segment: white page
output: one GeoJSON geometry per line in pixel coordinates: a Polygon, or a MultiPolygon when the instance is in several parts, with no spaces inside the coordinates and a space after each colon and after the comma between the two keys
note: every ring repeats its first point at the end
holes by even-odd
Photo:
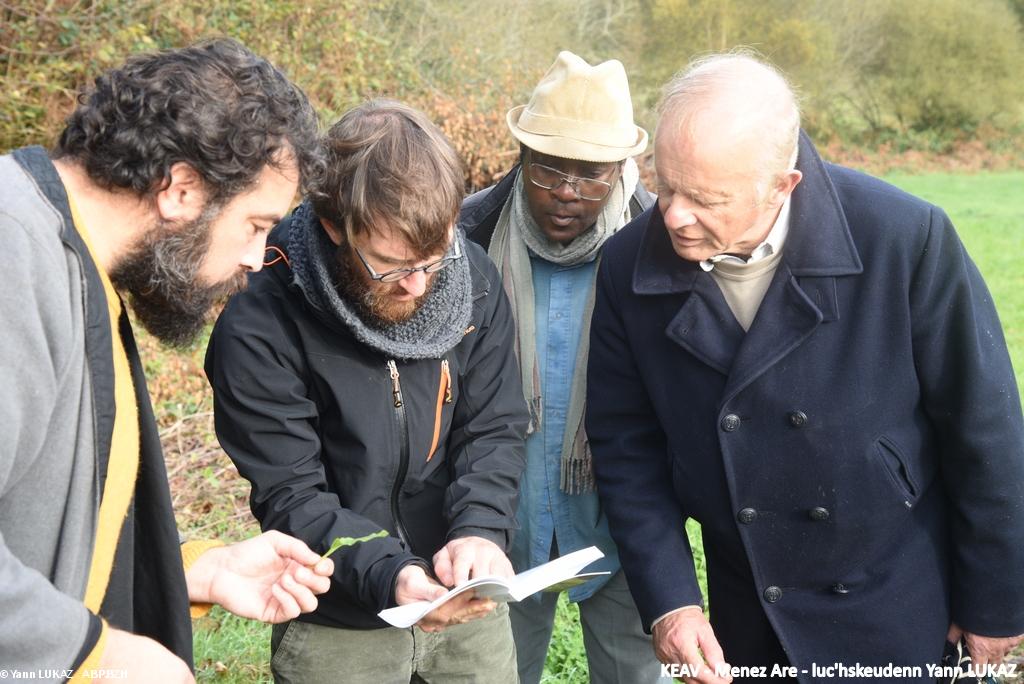
{"type": "Polygon", "coordinates": [[[432,602],[422,601],[386,609],[377,615],[395,627],[406,628],[412,626],[429,613],[452,598],[468,590],[475,589],[479,597],[492,599],[498,602],[519,601],[549,586],[566,580],[576,575],[586,566],[605,555],[596,547],[592,546],[559,558],[508,579],[497,577],[478,577],[461,584],[432,602]]]}
{"type": "Polygon", "coordinates": [[[554,560],[518,574],[509,581],[511,592],[516,601],[520,601],[552,584],[563,581],[575,575],[591,563],[603,557],[603,553],[595,546],[591,546],[566,555],[554,560]]]}

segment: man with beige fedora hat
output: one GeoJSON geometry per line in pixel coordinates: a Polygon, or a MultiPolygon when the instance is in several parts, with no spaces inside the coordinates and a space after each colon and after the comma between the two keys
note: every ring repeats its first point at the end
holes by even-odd
{"type": "MultiPolygon", "coordinates": [[[[515,313],[518,356],[531,419],[527,441],[527,469],[521,482],[518,521],[520,525],[509,556],[517,573],[556,557],[594,544],[606,555],[587,569],[610,572],[569,590],[569,599],[579,604],[591,682],[645,682],[659,679],[660,669],[619,565],[617,552],[597,498],[583,420],[590,317],[594,299],[594,280],[603,242],[655,202],[643,186],[633,156],[645,151],[649,134],[635,124],[626,73],[621,63],[613,59],[595,66],[564,50],[536,87],[528,104],[508,111],[507,124],[521,146],[520,161],[500,183],[465,199],[458,223],[470,239],[482,245],[497,264],[515,313]]],[[[544,593],[510,606],[521,682],[531,684],[540,680],[552,631],[557,595],[544,593]]]]}

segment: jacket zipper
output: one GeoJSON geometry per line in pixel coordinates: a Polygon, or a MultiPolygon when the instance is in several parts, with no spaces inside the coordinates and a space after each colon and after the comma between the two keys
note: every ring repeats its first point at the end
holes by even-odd
{"type": "Polygon", "coordinates": [[[400,458],[398,470],[391,494],[391,511],[399,538],[409,548],[409,537],[401,517],[399,505],[399,496],[408,471],[409,453],[409,442],[408,421],[403,400],[398,369],[395,360],[388,360],[387,365],[392,383],[393,401],[400,434],[400,458]]]}
{"type": "Polygon", "coordinates": [[[436,406],[434,430],[433,437],[426,461],[429,462],[435,453],[439,440],[442,416],[443,405],[452,403],[451,379],[449,363],[447,359],[442,359],[441,364],[440,380],[436,406]]]}

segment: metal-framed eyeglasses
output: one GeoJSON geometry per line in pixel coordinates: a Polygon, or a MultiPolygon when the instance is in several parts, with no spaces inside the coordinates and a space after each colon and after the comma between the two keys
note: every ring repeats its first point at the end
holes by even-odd
{"type": "Polygon", "coordinates": [[[612,188],[612,184],[603,180],[573,176],[551,167],[532,161],[529,165],[529,179],[534,185],[547,190],[555,190],[563,183],[568,184],[580,199],[595,201],[603,200],[610,192],[612,188]]]}
{"type": "Polygon", "coordinates": [[[384,283],[397,282],[416,272],[435,273],[445,268],[463,255],[457,235],[453,240],[448,252],[442,258],[428,264],[419,267],[393,269],[383,273],[377,273],[358,248],[353,245],[354,250],[368,272],[371,279],[384,283]]]}

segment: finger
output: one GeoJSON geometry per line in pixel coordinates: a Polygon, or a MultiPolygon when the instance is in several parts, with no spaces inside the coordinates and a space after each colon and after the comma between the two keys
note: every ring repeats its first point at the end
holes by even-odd
{"type": "Polygon", "coordinates": [[[470,605],[466,613],[467,621],[483,617],[491,613],[498,605],[491,599],[475,599],[470,605]]]}
{"type": "Polygon", "coordinates": [[[732,677],[723,670],[714,670],[710,664],[706,663],[702,665],[698,675],[690,680],[698,684],[728,684],[732,681],[732,677]],[[719,676],[716,672],[722,672],[725,676],[719,676]]]}
{"type": "Polygon", "coordinates": [[[292,596],[282,587],[277,582],[270,586],[273,598],[278,602],[278,607],[276,614],[272,614],[267,621],[274,623],[279,623],[296,618],[301,612],[298,604],[292,596]]]}
{"type": "Polygon", "coordinates": [[[438,617],[436,611],[435,611],[422,618],[416,625],[416,626],[425,631],[430,632],[439,632],[449,625],[450,621],[450,617],[446,617],[442,619],[438,617]]]}
{"type": "Polygon", "coordinates": [[[316,563],[312,568],[313,572],[324,577],[329,577],[333,575],[335,567],[332,559],[329,558],[323,559],[316,563]]]}
{"type": "Polygon", "coordinates": [[[300,609],[304,613],[312,612],[317,606],[317,601],[316,597],[308,587],[298,582],[290,575],[286,574],[283,578],[283,588],[294,598],[300,609]]]}
{"type": "Polygon", "coordinates": [[[326,577],[315,573],[311,570],[302,566],[298,566],[295,571],[294,576],[295,581],[315,594],[321,594],[327,591],[330,587],[330,577],[326,577]]]}
{"type": "Polygon", "coordinates": [[[454,586],[464,582],[470,578],[476,558],[475,550],[469,545],[460,546],[460,552],[456,553],[453,563],[453,578],[454,586]]]}
{"type": "Polygon", "coordinates": [[[443,585],[450,587],[454,585],[454,576],[451,556],[447,546],[441,549],[434,557],[434,573],[443,585]]]}
{"type": "Polygon", "coordinates": [[[466,611],[470,603],[470,598],[467,594],[472,592],[468,592],[457,596],[430,612],[425,618],[429,618],[430,622],[436,625],[444,625],[455,624],[454,618],[460,615],[466,611]]]}
{"type": "Polygon", "coordinates": [[[965,632],[964,637],[972,657],[972,662],[977,665],[999,665],[1010,653],[1018,640],[1016,638],[984,637],[967,632],[965,632]]]}
{"type": "Polygon", "coordinates": [[[502,577],[509,578],[513,577],[515,573],[511,563],[507,556],[503,553],[498,553],[492,563],[491,574],[502,577]]]}
{"type": "Polygon", "coordinates": [[[294,537],[272,530],[263,534],[280,557],[292,559],[299,563],[307,566],[315,564],[320,560],[320,555],[314,552],[302,541],[294,537]]]}
{"type": "MultiPolygon", "coordinates": [[[[709,667],[716,672],[727,672],[730,666],[725,662],[724,652],[710,628],[706,631],[698,634],[698,643],[700,648],[709,667]]],[[[731,675],[725,675],[720,678],[729,681],[733,680],[731,675]]]]}
{"type": "Polygon", "coordinates": [[[963,635],[963,631],[956,623],[951,623],[946,638],[948,642],[954,644],[958,643],[963,635]]]}
{"type": "Polygon", "coordinates": [[[496,606],[495,602],[489,599],[474,599],[459,605],[455,610],[450,611],[447,623],[449,625],[463,624],[483,617],[491,612],[496,606]]]}
{"type": "Polygon", "coordinates": [[[681,657],[682,663],[688,666],[688,671],[694,674],[688,679],[698,682],[710,682],[707,678],[710,673],[703,658],[700,653],[696,639],[691,639],[687,638],[681,645],[681,657]]]}
{"type": "Polygon", "coordinates": [[[471,592],[464,592],[446,603],[435,610],[437,620],[441,622],[448,623],[454,615],[472,610],[471,606],[473,597],[471,592]]]}

